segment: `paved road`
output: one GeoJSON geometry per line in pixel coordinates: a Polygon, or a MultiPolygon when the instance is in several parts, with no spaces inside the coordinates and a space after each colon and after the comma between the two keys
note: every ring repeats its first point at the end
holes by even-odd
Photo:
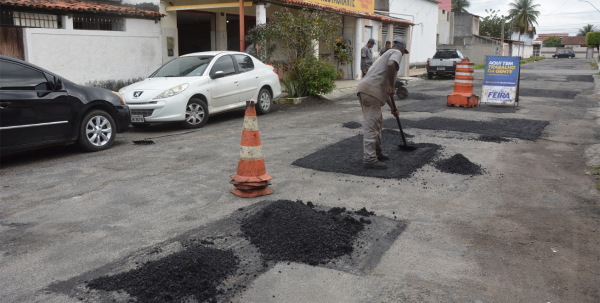
{"type": "MultiPolygon", "coordinates": [[[[523,66],[522,89],[528,92],[515,112],[450,109],[443,106],[445,98],[452,90],[452,79],[413,81],[409,90],[413,96],[434,96],[401,101],[402,119],[416,120],[437,117],[475,121],[510,118],[550,121],[537,142],[515,139],[505,143],[481,142],[473,134],[450,131],[408,128],[413,142],[441,144],[444,157],[459,153],[485,168],[486,174],[473,177],[441,173],[428,164],[408,179],[397,181],[321,172],[292,166],[292,161],[362,132],[341,127],[342,122],[362,121],[362,113],[352,93],[335,100],[320,100],[297,106],[276,106],[273,113],[258,118],[268,172],[274,176],[271,199],[307,200],[326,207],[368,208],[380,216],[407,221],[409,226],[369,270],[358,272],[297,264],[280,264],[252,280],[245,291],[230,298],[235,302],[600,302],[600,280],[600,193],[589,165],[600,164],[599,75],[591,83],[588,78],[571,76],[595,74],[586,60],[547,60],[523,66]]],[[[184,132],[175,125],[159,125],[119,135],[114,148],[100,153],[83,153],[72,147],[50,148],[2,158],[0,201],[0,285],[2,302],[96,302],[95,296],[58,286],[65,280],[81,286],[79,278],[93,276],[96,269],[125,260],[150,248],[170,243],[192,230],[202,229],[260,200],[242,200],[229,193],[229,177],[236,169],[243,115],[241,111],[215,117],[198,132],[154,139],[156,145],[134,146],[131,140],[184,132]]],[[[476,92],[481,90],[482,73],[476,73],[476,92]]],[[[385,107],[384,118],[392,118],[385,107]]]]}

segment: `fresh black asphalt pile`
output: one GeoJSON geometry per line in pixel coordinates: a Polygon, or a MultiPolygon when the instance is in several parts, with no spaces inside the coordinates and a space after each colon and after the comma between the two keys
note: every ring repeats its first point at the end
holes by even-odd
{"type": "Polygon", "coordinates": [[[474,175],[481,175],[482,171],[481,166],[473,163],[462,154],[456,154],[450,158],[438,161],[433,164],[440,171],[448,173],[473,176],[474,175]]]}
{"type": "Polygon", "coordinates": [[[241,229],[247,239],[259,249],[264,261],[288,261],[306,263],[312,265],[324,264],[330,260],[351,253],[353,249],[353,243],[359,232],[363,230],[363,224],[342,210],[329,212],[319,211],[304,204],[300,201],[294,202],[287,200],[280,200],[274,202],[251,216],[245,218],[242,222],[241,229]]]}
{"type": "MultiPolygon", "coordinates": [[[[387,129],[382,130],[382,146],[383,152],[389,156],[390,160],[386,161],[389,168],[385,170],[367,169],[362,168],[363,158],[363,139],[362,135],[354,136],[331,145],[295,161],[291,164],[301,167],[320,171],[340,173],[361,176],[389,179],[400,179],[409,178],[412,174],[425,165],[432,162],[440,149],[439,145],[427,143],[413,144],[407,143],[418,147],[418,149],[412,152],[401,151],[398,146],[402,141],[400,133],[397,130],[387,129]]],[[[397,124],[394,118],[388,128],[397,128],[397,124]]]]}
{"type": "Polygon", "coordinates": [[[89,288],[107,291],[114,291],[121,290],[125,291],[131,296],[136,298],[138,302],[179,302],[193,297],[197,302],[216,302],[216,298],[221,292],[217,287],[222,281],[237,270],[239,261],[232,251],[216,249],[199,245],[188,246],[185,250],[170,255],[162,259],[148,262],[136,269],[124,273],[96,278],[88,283],[89,288]]]}
{"type": "MultiPolygon", "coordinates": [[[[490,121],[477,121],[436,117],[432,117],[427,119],[417,120],[410,120],[406,119],[402,121],[403,127],[436,130],[440,130],[462,132],[501,137],[506,138],[515,138],[524,140],[535,141],[539,140],[545,127],[550,123],[548,121],[521,119],[494,119],[490,121]]],[[[395,119],[388,119],[383,122],[384,127],[389,128],[397,127],[395,119]]]]}
{"type": "Polygon", "coordinates": [[[579,92],[577,91],[552,90],[544,89],[524,88],[520,88],[519,93],[520,96],[535,97],[541,97],[555,99],[574,99],[579,92]]]}
{"type": "Polygon", "coordinates": [[[354,121],[350,121],[352,122],[347,122],[342,124],[343,127],[351,129],[358,129],[362,127],[362,124],[354,121]]]}

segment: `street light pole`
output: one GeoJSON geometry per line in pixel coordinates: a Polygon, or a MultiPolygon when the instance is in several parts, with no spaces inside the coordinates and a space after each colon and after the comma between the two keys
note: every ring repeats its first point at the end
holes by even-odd
{"type": "Polygon", "coordinates": [[[599,13],[600,11],[598,8],[597,8],[590,2],[586,0],[578,0],[581,2],[586,2],[593,6],[599,13]]]}

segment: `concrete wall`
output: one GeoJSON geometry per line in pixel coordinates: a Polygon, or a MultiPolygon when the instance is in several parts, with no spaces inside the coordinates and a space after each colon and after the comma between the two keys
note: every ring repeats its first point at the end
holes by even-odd
{"type": "Polygon", "coordinates": [[[74,30],[72,19],[64,15],[63,19],[64,29],[24,28],[25,60],[47,69],[77,83],[84,83],[95,80],[122,80],[148,76],[163,64],[161,25],[152,20],[126,18],[125,31],[74,30]]]}
{"type": "Polygon", "coordinates": [[[424,0],[412,0],[408,1],[392,1],[390,4],[390,13],[396,13],[405,14],[411,16],[400,16],[409,20],[416,24],[412,29],[411,52],[409,57],[411,66],[420,65],[425,65],[428,58],[432,57],[435,53],[436,49],[437,35],[438,11],[438,7],[437,3],[424,0]]]}
{"type": "Polygon", "coordinates": [[[512,40],[519,41],[523,41],[525,45],[532,45],[532,43],[534,40],[534,32],[533,34],[532,30],[521,35],[519,35],[519,32],[513,32],[510,38],[512,40]]]}
{"type": "Polygon", "coordinates": [[[590,58],[594,58],[598,57],[598,52],[594,47],[592,57],[588,56],[590,55],[589,48],[585,47],[579,47],[581,46],[577,47],[570,48],[562,47],[542,47],[541,50],[541,56],[548,58],[552,58],[552,55],[560,51],[565,50],[570,50],[574,51],[576,56],[575,58],[583,59],[590,58]]]}
{"type": "Polygon", "coordinates": [[[460,51],[464,55],[469,58],[470,62],[477,64],[481,64],[485,63],[486,56],[500,55],[498,52],[500,51],[499,46],[491,44],[471,44],[467,45],[456,45],[451,47],[460,51]]]}
{"type": "Polygon", "coordinates": [[[166,16],[162,18],[160,22],[161,28],[161,37],[162,59],[162,65],[173,59],[179,57],[179,49],[177,23],[177,12],[175,11],[167,12],[166,9],[167,3],[161,1],[160,6],[160,12],[166,16]],[[167,41],[168,37],[172,37],[174,42],[174,47],[172,56],[170,56],[167,47],[167,41]]]}
{"type": "Polygon", "coordinates": [[[476,33],[473,30],[474,19],[473,15],[468,13],[454,12],[454,34],[455,38],[458,37],[468,37],[476,33]]]}
{"type": "Polygon", "coordinates": [[[454,13],[439,9],[438,12],[438,20],[437,41],[437,45],[449,45],[454,43],[454,13]]]}

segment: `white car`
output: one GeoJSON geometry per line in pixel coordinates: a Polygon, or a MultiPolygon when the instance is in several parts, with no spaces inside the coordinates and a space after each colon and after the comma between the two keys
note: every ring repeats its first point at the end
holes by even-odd
{"type": "Polygon", "coordinates": [[[264,64],[257,59],[245,53],[225,51],[214,51],[188,54],[168,62],[146,79],[123,88],[119,92],[131,110],[131,121],[134,126],[143,126],[153,123],[176,121],[181,121],[185,128],[197,128],[206,124],[208,116],[231,110],[244,108],[247,101],[255,101],[257,112],[262,115],[270,112],[273,98],[281,96],[281,88],[278,76],[274,71],[273,67],[264,64]]]}

